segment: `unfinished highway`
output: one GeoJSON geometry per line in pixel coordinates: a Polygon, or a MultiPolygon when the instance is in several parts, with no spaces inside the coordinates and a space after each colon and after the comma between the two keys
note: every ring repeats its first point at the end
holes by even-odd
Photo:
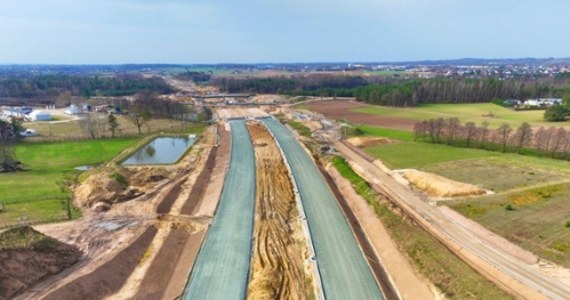
{"type": "Polygon", "coordinates": [[[316,254],[318,268],[321,278],[324,295],[326,299],[383,299],[381,292],[345,217],[342,213],[332,192],[312,160],[296,139],[292,132],[274,119],[264,119],[263,122],[273,134],[286,156],[298,187],[301,199],[306,215],[316,254]]]}
{"type": "Polygon", "coordinates": [[[255,197],[255,170],[254,151],[244,120],[230,122],[232,138],[231,157],[229,169],[226,175],[220,201],[212,223],[197,258],[183,295],[183,299],[245,299],[248,283],[250,263],[251,243],[255,197]]]}
{"type": "MultiPolygon", "coordinates": [[[[249,281],[251,275],[252,247],[256,192],[256,169],[253,145],[244,120],[234,120],[229,122],[232,136],[230,164],[225,179],[219,205],[190,275],[182,299],[246,299],[249,281]]],[[[264,119],[264,124],[272,132],[277,144],[282,150],[288,163],[297,187],[309,229],[310,238],[314,249],[316,263],[319,279],[316,283],[326,299],[384,299],[383,295],[359,245],[329,186],[308,154],[296,139],[293,133],[274,119],[264,119]]],[[[300,291],[306,290],[301,286],[300,291]]]]}

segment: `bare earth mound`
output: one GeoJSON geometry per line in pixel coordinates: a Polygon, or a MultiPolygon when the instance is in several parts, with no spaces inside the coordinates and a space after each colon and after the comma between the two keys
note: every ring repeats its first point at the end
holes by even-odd
{"type": "Polygon", "coordinates": [[[96,203],[101,201],[109,204],[118,202],[129,198],[128,193],[125,189],[128,185],[128,180],[132,174],[128,170],[120,168],[104,168],[99,173],[91,175],[82,183],[74,189],[74,198],[81,207],[90,208],[96,203]]]}
{"type": "Polygon", "coordinates": [[[407,180],[416,187],[431,196],[438,197],[448,197],[471,196],[486,194],[486,190],[479,187],[464,183],[459,182],[437,175],[412,169],[400,170],[400,171],[407,180]]]}
{"type": "Polygon", "coordinates": [[[376,146],[385,145],[396,144],[397,142],[398,141],[392,139],[386,138],[364,137],[354,137],[346,140],[346,141],[355,146],[359,148],[372,147],[376,146]]]}
{"type": "Polygon", "coordinates": [[[29,286],[48,275],[56,274],[69,267],[78,261],[82,254],[77,248],[58,241],[40,233],[29,227],[20,227],[4,232],[0,236],[0,299],[9,299],[22,291],[29,286]]]}
{"type": "Polygon", "coordinates": [[[254,240],[250,281],[248,289],[248,299],[310,299],[314,289],[310,268],[306,262],[309,254],[299,219],[299,212],[297,208],[292,185],[287,168],[273,139],[265,127],[259,124],[247,124],[255,147],[256,165],[256,198],[254,240]]]}

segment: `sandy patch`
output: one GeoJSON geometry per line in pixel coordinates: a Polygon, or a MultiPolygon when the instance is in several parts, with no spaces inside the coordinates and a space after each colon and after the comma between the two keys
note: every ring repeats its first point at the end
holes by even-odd
{"type": "Polygon", "coordinates": [[[310,299],[314,291],[309,249],[306,238],[303,233],[303,229],[299,221],[300,217],[292,183],[290,179],[288,170],[272,137],[265,127],[257,123],[249,123],[248,128],[255,147],[256,167],[256,198],[254,240],[250,280],[248,290],[248,299],[310,299]]]}
{"type": "Polygon", "coordinates": [[[399,143],[397,141],[389,138],[367,137],[354,137],[346,140],[346,141],[355,146],[361,148],[367,147],[371,147],[383,145],[387,145],[399,143]]]}
{"type": "Polygon", "coordinates": [[[487,194],[486,190],[476,186],[456,181],[437,175],[412,169],[397,170],[397,172],[402,174],[409,183],[422,191],[433,197],[449,197],[472,196],[487,194]]]}

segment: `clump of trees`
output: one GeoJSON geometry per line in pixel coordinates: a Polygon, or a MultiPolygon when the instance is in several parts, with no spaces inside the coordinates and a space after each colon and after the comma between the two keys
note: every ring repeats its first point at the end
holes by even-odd
{"type": "Polygon", "coordinates": [[[414,127],[414,135],[416,140],[461,147],[478,148],[494,151],[509,152],[515,152],[524,154],[549,156],[555,158],[570,160],[570,131],[562,127],[557,128],[553,127],[547,128],[541,127],[534,131],[531,125],[526,121],[516,128],[512,128],[510,124],[504,123],[498,128],[493,130],[489,129],[489,125],[486,121],[478,125],[473,122],[467,122],[463,126],[458,118],[438,118],[416,123],[414,127]]]}
{"type": "Polygon", "coordinates": [[[567,89],[564,95],[563,101],[562,105],[555,105],[550,107],[545,111],[544,116],[544,120],[550,122],[560,122],[565,121],[568,114],[570,114],[570,89],[567,89]]]}
{"type": "Polygon", "coordinates": [[[175,79],[184,80],[190,80],[196,82],[205,82],[210,80],[211,78],[211,72],[199,72],[191,71],[187,70],[186,72],[180,73],[174,76],[175,79]]]}
{"type": "Polygon", "coordinates": [[[12,172],[16,171],[23,170],[22,164],[16,159],[13,150],[13,146],[21,140],[20,132],[23,131],[23,128],[20,121],[13,117],[10,122],[0,120],[0,173],[12,172]]]}

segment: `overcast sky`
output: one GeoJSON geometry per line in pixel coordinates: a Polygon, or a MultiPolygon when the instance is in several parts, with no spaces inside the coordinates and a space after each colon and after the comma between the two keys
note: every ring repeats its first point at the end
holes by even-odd
{"type": "Polygon", "coordinates": [[[295,62],[323,62],[392,61],[476,57],[481,58],[570,57],[570,16],[570,1],[565,0],[288,0],[61,0],[0,0],[0,63],[84,64],[107,63],[212,63],[295,62]]]}

